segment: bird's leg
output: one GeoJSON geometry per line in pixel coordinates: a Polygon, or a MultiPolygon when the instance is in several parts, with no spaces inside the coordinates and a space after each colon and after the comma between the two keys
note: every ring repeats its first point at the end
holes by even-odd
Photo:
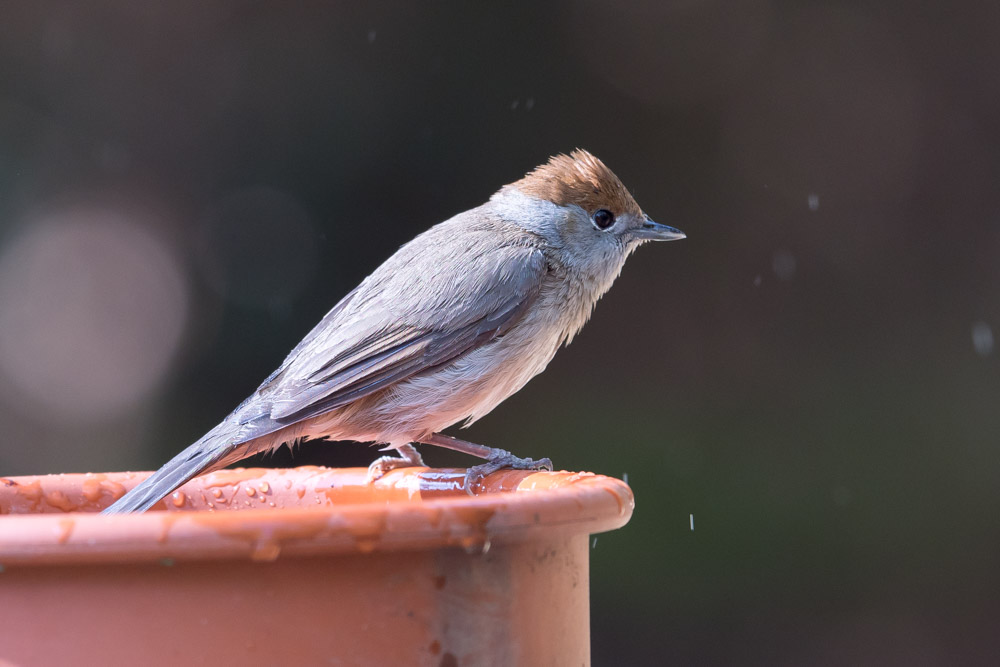
{"type": "Polygon", "coordinates": [[[368,469],[367,480],[369,484],[379,479],[391,470],[406,467],[424,466],[425,464],[416,448],[411,444],[405,444],[395,449],[399,455],[388,455],[380,457],[370,464],[368,469]]]}
{"type": "Polygon", "coordinates": [[[503,468],[509,468],[519,470],[553,470],[553,465],[550,459],[544,458],[538,460],[516,457],[506,450],[476,444],[439,433],[435,433],[420,442],[425,444],[433,445],[461,452],[487,460],[485,463],[469,468],[466,477],[466,488],[468,489],[488,475],[503,468]]]}

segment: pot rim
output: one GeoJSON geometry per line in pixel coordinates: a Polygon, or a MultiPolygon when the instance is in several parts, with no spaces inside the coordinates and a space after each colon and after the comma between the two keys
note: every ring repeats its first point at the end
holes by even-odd
{"type": "Polygon", "coordinates": [[[376,552],[460,547],[472,552],[485,552],[491,545],[565,534],[590,534],[619,528],[629,521],[635,504],[631,489],[621,480],[591,473],[514,471],[504,470],[489,475],[470,493],[464,486],[465,469],[408,468],[392,471],[374,483],[366,483],[364,468],[338,469],[306,466],[289,469],[230,469],[195,478],[155,507],[167,510],[125,515],[102,515],[97,513],[150,473],[72,474],[0,478],[0,566],[159,562],[167,566],[182,561],[236,559],[272,561],[284,556],[365,554],[376,552]]]}

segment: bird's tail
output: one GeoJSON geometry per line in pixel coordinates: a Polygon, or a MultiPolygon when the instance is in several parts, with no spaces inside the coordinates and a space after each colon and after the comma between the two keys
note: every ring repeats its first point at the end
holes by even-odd
{"type": "Polygon", "coordinates": [[[247,455],[244,451],[247,447],[247,440],[233,437],[234,426],[227,420],[217,426],[199,440],[181,452],[117,501],[104,510],[102,514],[115,514],[145,511],[184,483],[201,474],[219,469],[247,455]]]}

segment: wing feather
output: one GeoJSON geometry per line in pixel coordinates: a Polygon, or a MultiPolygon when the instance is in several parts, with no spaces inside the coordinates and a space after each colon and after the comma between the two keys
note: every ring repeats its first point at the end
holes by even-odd
{"type": "MultiPolygon", "coordinates": [[[[266,399],[271,421],[284,426],[339,407],[412,376],[450,362],[486,342],[504,334],[519,319],[538,294],[547,264],[540,250],[524,242],[489,243],[493,230],[467,232],[468,242],[453,258],[446,255],[455,248],[453,243],[425,244],[415,256],[411,249],[421,238],[402,248],[349,296],[350,302],[333,310],[287,358],[281,368],[258,391],[258,396],[266,399]],[[444,263],[462,268],[460,276],[440,270],[444,263]]],[[[447,223],[424,234],[431,237],[447,223]]]]}

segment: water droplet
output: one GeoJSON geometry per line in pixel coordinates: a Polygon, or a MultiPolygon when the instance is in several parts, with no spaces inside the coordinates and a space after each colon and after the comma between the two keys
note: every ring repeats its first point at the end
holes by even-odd
{"type": "Polygon", "coordinates": [[[183,507],[186,501],[186,497],[184,493],[180,491],[175,491],[171,496],[171,500],[173,505],[178,508],[183,507]]]}
{"type": "Polygon", "coordinates": [[[460,539],[459,543],[467,554],[476,554],[485,555],[491,547],[491,543],[488,537],[477,535],[472,535],[460,539]]]}
{"type": "Polygon", "coordinates": [[[57,537],[58,544],[65,544],[68,540],[74,528],[75,522],[72,520],[61,520],[58,522],[57,537]]]}
{"type": "Polygon", "coordinates": [[[797,263],[795,256],[786,250],[779,250],[774,253],[772,261],[772,268],[774,273],[779,279],[787,281],[792,279],[796,271],[797,263]]]}
{"type": "Polygon", "coordinates": [[[994,345],[994,339],[991,327],[986,322],[978,321],[972,325],[972,340],[975,351],[981,356],[987,356],[992,353],[994,345]]]}
{"type": "Polygon", "coordinates": [[[250,497],[254,497],[256,493],[256,489],[250,486],[246,486],[248,487],[245,487],[245,491],[246,495],[250,497]]]}
{"type": "Polygon", "coordinates": [[[256,544],[254,549],[250,556],[251,560],[259,562],[270,562],[276,560],[280,554],[281,548],[279,543],[270,541],[256,544]]]}
{"type": "Polygon", "coordinates": [[[212,495],[217,499],[222,497],[223,493],[222,493],[221,489],[215,488],[213,489],[212,490],[212,495]]]}
{"type": "Polygon", "coordinates": [[[269,483],[265,481],[260,484],[259,488],[260,492],[265,494],[270,492],[270,488],[269,483]]]}

